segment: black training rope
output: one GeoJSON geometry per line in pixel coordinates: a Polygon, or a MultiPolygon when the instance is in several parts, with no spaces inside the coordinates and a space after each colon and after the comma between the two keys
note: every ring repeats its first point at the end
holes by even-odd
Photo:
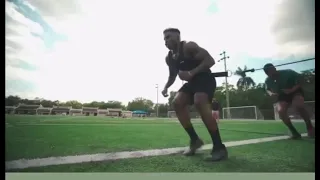
{"type": "MultiPolygon", "coordinates": [[[[282,66],[286,65],[298,63],[308,61],[315,60],[315,58],[307,58],[309,59],[305,59],[297,61],[286,63],[281,64],[277,65],[274,66],[276,67],[282,66]]],[[[243,71],[243,73],[250,72],[254,72],[259,70],[263,70],[265,68],[260,68],[256,69],[252,68],[254,69],[251,69],[243,71]]]]}

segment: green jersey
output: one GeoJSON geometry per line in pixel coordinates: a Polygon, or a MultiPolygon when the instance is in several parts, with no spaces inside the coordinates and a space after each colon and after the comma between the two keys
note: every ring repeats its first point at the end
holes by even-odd
{"type": "Polygon", "coordinates": [[[290,89],[297,85],[300,75],[300,74],[292,70],[278,70],[279,76],[276,80],[267,77],[265,81],[266,89],[269,90],[270,90],[275,93],[281,94],[283,93],[282,90],[285,89],[290,89]]]}

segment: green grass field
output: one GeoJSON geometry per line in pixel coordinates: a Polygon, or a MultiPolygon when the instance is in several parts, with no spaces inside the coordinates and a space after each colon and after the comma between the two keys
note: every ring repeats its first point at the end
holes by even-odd
{"type": "MultiPolygon", "coordinates": [[[[164,148],[183,147],[188,145],[188,137],[178,122],[173,119],[124,119],[100,117],[52,116],[6,116],[6,140],[5,155],[6,161],[52,157],[101,153],[107,153],[124,151],[145,150],[164,148]]],[[[313,139],[305,138],[301,140],[283,140],[238,146],[228,148],[229,152],[229,160],[217,163],[204,162],[202,157],[209,154],[208,150],[201,151],[194,157],[185,157],[179,154],[171,155],[136,158],[110,161],[71,164],[8,170],[8,171],[41,172],[315,172],[315,144],[313,139]]],[[[223,141],[227,142],[284,135],[288,135],[288,130],[281,122],[273,121],[252,121],[222,120],[219,125],[223,141]]],[[[210,137],[201,121],[195,120],[194,126],[200,136],[207,144],[211,143],[210,137]]],[[[296,128],[302,133],[306,132],[304,123],[295,123],[296,128]]]]}

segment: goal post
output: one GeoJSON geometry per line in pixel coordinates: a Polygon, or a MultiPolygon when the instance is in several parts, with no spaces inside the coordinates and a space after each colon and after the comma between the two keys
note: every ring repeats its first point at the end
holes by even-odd
{"type": "Polygon", "coordinates": [[[167,113],[167,117],[170,118],[176,118],[176,114],[175,111],[168,111],[167,113]]]}
{"type": "Polygon", "coordinates": [[[240,107],[235,107],[223,108],[222,111],[223,115],[223,119],[236,119],[253,120],[264,120],[264,117],[260,110],[257,106],[238,106],[240,107]],[[229,118],[227,114],[228,110],[230,112],[230,116],[229,118]]]}
{"type": "MultiPolygon", "coordinates": [[[[305,106],[310,115],[311,119],[314,120],[315,120],[315,101],[305,101],[305,106]]],[[[288,112],[288,114],[291,119],[298,120],[302,120],[301,116],[291,107],[289,107],[288,112]]],[[[277,109],[277,103],[275,103],[274,106],[274,114],[275,120],[280,120],[280,119],[277,109]]]]}

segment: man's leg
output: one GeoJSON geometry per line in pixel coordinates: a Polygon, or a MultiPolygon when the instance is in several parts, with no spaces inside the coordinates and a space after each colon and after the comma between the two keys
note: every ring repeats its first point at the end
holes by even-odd
{"type": "Polygon", "coordinates": [[[314,128],[312,124],[310,116],[307,110],[306,109],[304,102],[304,97],[302,95],[298,94],[293,97],[293,99],[292,104],[296,111],[298,112],[305,122],[308,133],[308,136],[313,138],[315,135],[314,128]]]}
{"type": "Polygon", "coordinates": [[[277,106],[278,113],[280,118],[283,122],[288,128],[290,131],[292,135],[292,139],[297,139],[301,138],[301,137],[300,133],[296,130],[292,123],[290,118],[289,117],[287,112],[289,105],[287,102],[283,101],[279,101],[278,104],[278,108],[277,106]]]}
{"type": "Polygon", "coordinates": [[[219,111],[215,111],[216,119],[216,120],[219,124],[219,111]]]}
{"type": "Polygon", "coordinates": [[[212,116],[213,120],[218,120],[216,119],[216,115],[215,111],[212,110],[212,116]]]}
{"type": "Polygon", "coordinates": [[[196,92],[194,96],[194,104],[200,115],[209,132],[212,139],[213,144],[212,157],[211,157],[206,160],[215,161],[219,161],[227,158],[228,154],[225,146],[222,142],[219,131],[217,123],[214,116],[212,116],[212,113],[209,99],[212,99],[212,97],[210,98],[211,95],[207,93],[201,92],[196,92]]]}
{"type": "Polygon", "coordinates": [[[194,155],[197,149],[198,149],[204,144],[202,140],[200,139],[195,131],[193,126],[191,122],[189,111],[188,107],[190,103],[190,94],[186,92],[187,88],[187,86],[185,86],[181,88],[181,89],[177,94],[173,101],[173,106],[175,110],[176,114],[177,117],[183,127],[188,134],[190,138],[190,147],[186,152],[185,150],[184,155],[189,156],[194,155]]]}
{"type": "Polygon", "coordinates": [[[219,121],[217,113],[217,111],[212,111],[213,118],[218,124],[219,121]]]}

